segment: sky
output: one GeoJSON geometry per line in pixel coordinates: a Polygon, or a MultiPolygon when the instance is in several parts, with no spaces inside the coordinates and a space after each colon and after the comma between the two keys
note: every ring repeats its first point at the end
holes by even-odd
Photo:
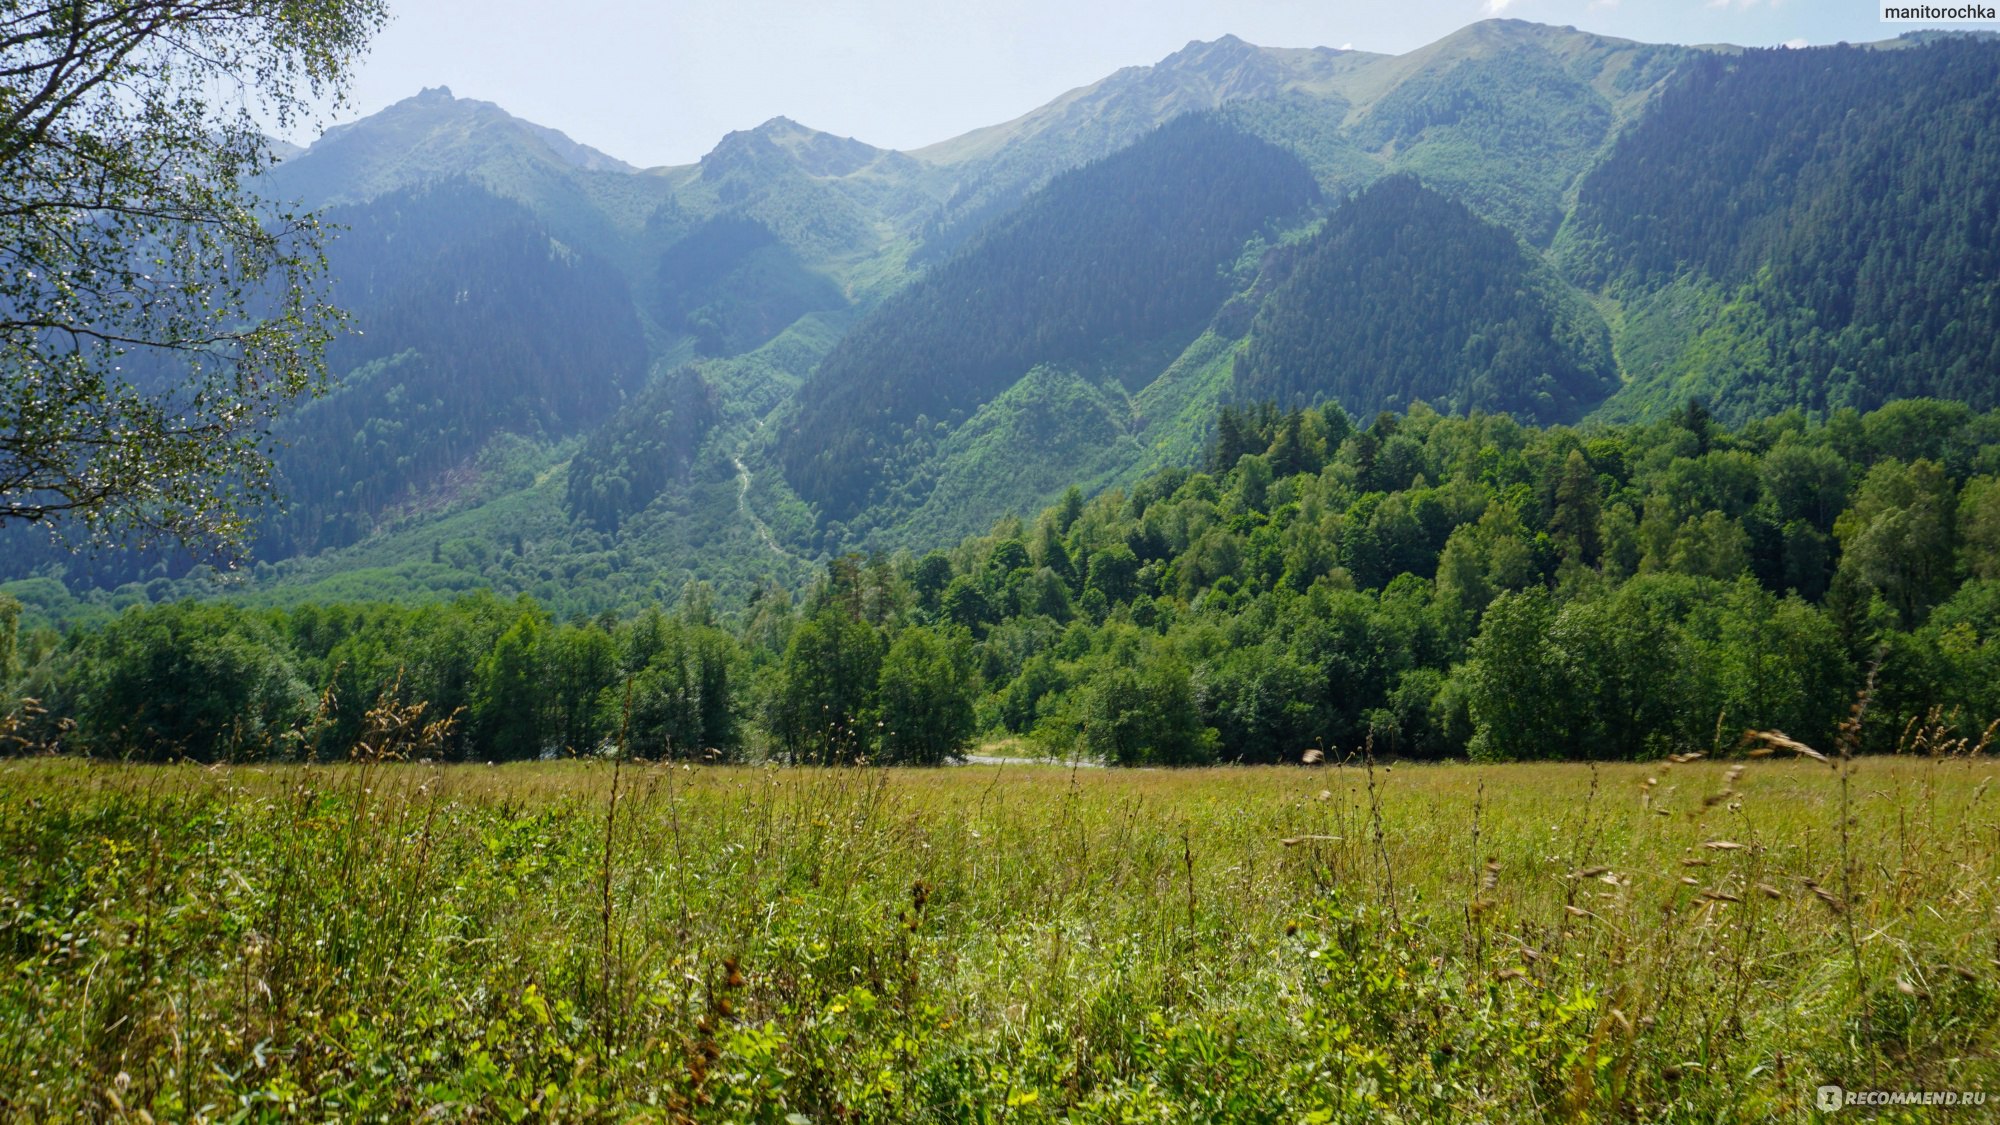
{"type": "Polygon", "coordinates": [[[1070,89],[1097,81],[1121,67],[1150,64],[1193,41],[1233,34],[1263,46],[1329,46],[1401,54],[1481,19],[1500,15],[1652,42],[1801,45],[1886,39],[1918,25],[1883,23],[1877,0],[1237,0],[564,0],[559,6],[540,0],[389,0],[391,20],[355,73],[348,104],[327,114],[325,124],[354,120],[428,87],[448,85],[456,96],[488,101],[638,166],[695,162],[725,134],[783,115],[817,129],[891,148],[910,149],[1019,116],[1070,89]]]}

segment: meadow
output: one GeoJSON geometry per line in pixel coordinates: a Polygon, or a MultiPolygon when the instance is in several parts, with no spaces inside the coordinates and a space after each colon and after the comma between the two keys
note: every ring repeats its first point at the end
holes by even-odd
{"type": "MultiPolygon", "coordinates": [[[[1754,1121],[1811,1118],[1815,1088],[2000,1091],[2000,765],[1983,754],[1962,752],[1821,762],[1789,752],[1755,760],[1633,764],[1370,764],[1123,772],[1008,763],[923,771],[584,762],[503,765],[133,766],[47,758],[0,761],[0,1116],[16,1120],[576,1120],[842,1122],[1754,1121]]],[[[1908,1108],[1846,1113],[1875,1120],[1978,1120],[1987,1110],[1908,1108]]]]}

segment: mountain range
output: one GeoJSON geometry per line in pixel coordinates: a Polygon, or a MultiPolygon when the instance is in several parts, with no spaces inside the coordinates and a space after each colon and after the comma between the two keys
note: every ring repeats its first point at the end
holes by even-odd
{"type": "MultiPolygon", "coordinates": [[[[1123,486],[1164,465],[1197,463],[1224,403],[1339,404],[1354,416],[1408,408],[1500,412],[1540,424],[1658,418],[1698,398],[1723,419],[1864,407],[1919,394],[2000,403],[2000,42],[1956,35],[1787,52],[1646,44],[1494,19],[1405,55],[1258,47],[1228,36],[1110,76],[1012,120],[904,153],[778,119],[724,137],[696,165],[639,169],[495,107],[433,88],[325,135],[266,174],[265,195],[319,209],[344,230],[329,252],[335,294],[359,329],[332,349],[337,385],[280,425],[278,464],[288,504],[265,519],[243,597],[423,597],[485,585],[584,613],[674,596],[696,578],[737,599],[798,586],[834,553],[941,547],[1064,494],[1123,486]]],[[[177,554],[66,556],[15,535],[8,571],[158,598],[201,587],[177,554]]]]}

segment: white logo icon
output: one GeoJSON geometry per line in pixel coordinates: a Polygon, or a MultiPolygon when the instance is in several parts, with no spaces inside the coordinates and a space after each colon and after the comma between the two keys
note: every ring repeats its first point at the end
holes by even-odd
{"type": "Polygon", "coordinates": [[[1844,1106],[1844,1093],[1843,1088],[1837,1085],[1823,1085],[1817,1088],[1817,1104],[1819,1109],[1824,1112],[1835,1112],[1844,1106]]]}

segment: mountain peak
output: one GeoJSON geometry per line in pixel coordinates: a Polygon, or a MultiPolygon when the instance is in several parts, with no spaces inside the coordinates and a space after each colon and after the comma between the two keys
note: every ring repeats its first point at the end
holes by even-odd
{"type": "Polygon", "coordinates": [[[844,177],[876,161],[884,151],[850,137],[839,137],[803,125],[787,117],[778,115],[749,130],[734,131],[726,135],[701,161],[705,177],[743,167],[763,166],[774,160],[782,160],[811,176],[826,178],[844,177]]]}
{"type": "Polygon", "coordinates": [[[1226,34],[1212,41],[1192,40],[1180,50],[1162,60],[1155,69],[1167,71],[1182,70],[1207,70],[1240,65],[1244,62],[1262,58],[1264,54],[1262,49],[1232,34],[1226,34]]]}
{"type": "Polygon", "coordinates": [[[460,175],[481,177],[491,170],[496,181],[510,179],[523,167],[567,168],[593,172],[633,173],[631,166],[552,129],[514,116],[492,102],[456,97],[448,86],[427,87],[364,118],[327,129],[304,153],[288,154],[273,176],[275,188],[302,196],[314,205],[364,200],[414,184],[460,175]]]}

